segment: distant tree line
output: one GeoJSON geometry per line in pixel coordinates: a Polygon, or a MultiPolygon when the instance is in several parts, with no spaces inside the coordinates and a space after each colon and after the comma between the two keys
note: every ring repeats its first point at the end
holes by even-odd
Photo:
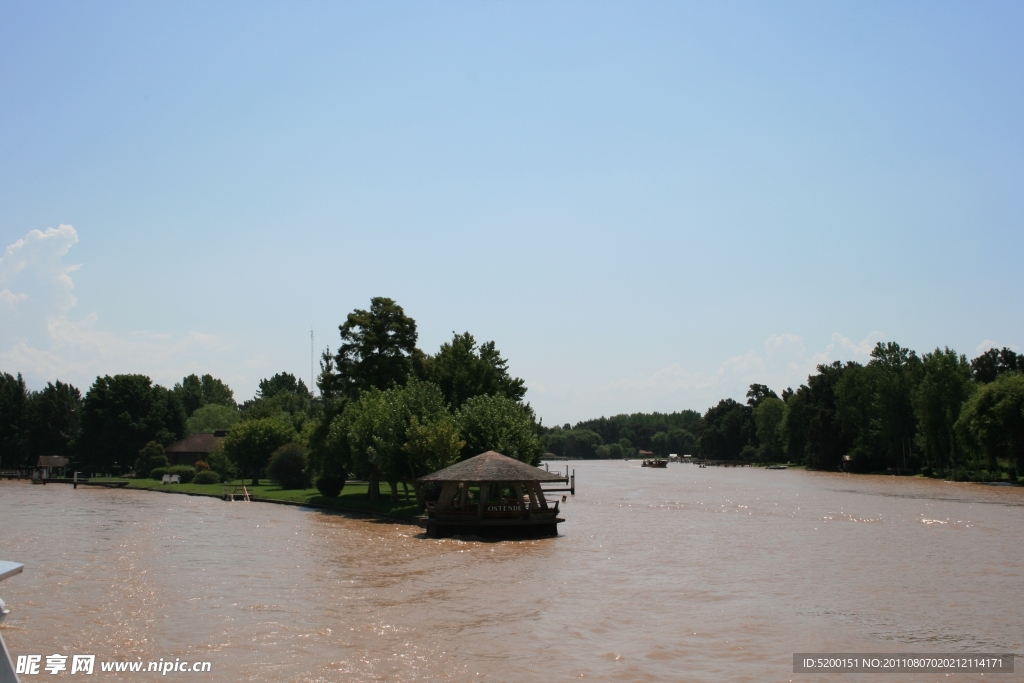
{"type": "Polygon", "coordinates": [[[391,484],[392,498],[403,484],[407,492],[418,477],[489,449],[528,462],[537,462],[543,450],[540,439],[541,427],[531,407],[522,400],[526,392],[524,380],[512,377],[493,340],[479,344],[470,333],[456,334],[433,355],[418,349],[416,324],[394,300],[374,297],[369,310],[354,310],[339,327],[341,343],[337,351],[323,352],[316,398],[302,380],[287,372],[260,381],[255,397],[238,405],[229,386],[210,375],[190,375],[168,390],[143,375],[99,376],[83,397],[78,389],[58,381],[37,392],[29,392],[21,375],[0,374],[0,468],[32,468],[39,455],[66,455],[81,472],[124,473],[134,469],[140,477],[170,471],[162,448],[191,434],[228,430],[223,444],[194,470],[206,471],[205,480],[245,476],[256,482],[266,474],[289,486],[304,486],[314,481],[326,495],[337,495],[349,476],[368,479],[372,498],[377,499],[381,480],[391,484]]]}
{"type": "Polygon", "coordinates": [[[547,429],[541,437],[547,452],[575,458],[633,457],[640,448],[663,456],[670,453],[689,454],[708,459],[772,462],[787,461],[818,469],[863,472],[920,472],[959,479],[1015,478],[1024,466],[1024,356],[1006,348],[989,350],[971,361],[947,348],[919,355],[893,342],[876,344],[868,364],[835,362],[818,366],[806,383],[778,394],[763,384],[751,384],[745,404],[725,398],[702,415],[692,412],[621,415],[547,429]]]}
{"type": "Polygon", "coordinates": [[[763,384],[751,384],[744,403],[725,398],[707,411],[620,415],[544,429],[525,399],[525,383],[511,375],[494,342],[478,343],[470,333],[455,334],[432,355],[418,349],[416,324],[395,301],[378,296],[367,310],[354,310],[339,327],[340,347],[322,353],[317,396],[290,372],[261,380],[255,396],[239,405],[227,384],[211,375],[190,375],[168,389],[139,374],[98,376],[83,397],[77,387],[58,381],[29,392],[22,377],[0,372],[0,469],[33,467],[39,455],[67,455],[75,468],[85,472],[149,474],[166,464],[161,448],[194,433],[228,430],[226,440],[201,468],[210,468],[205,479],[267,475],[294,487],[315,482],[325,495],[336,495],[350,476],[368,480],[375,499],[382,481],[390,483],[393,498],[402,486],[416,490],[416,478],[488,449],[535,464],[544,452],[571,458],[629,458],[647,450],[661,456],[676,453],[717,460],[786,461],[824,470],[921,472],[961,479],[1015,478],[1024,466],[1024,356],[1009,349],[989,350],[971,361],[947,348],[919,355],[894,343],[877,344],[867,364],[837,362],[818,366],[806,383],[778,394],[763,384]]]}
{"type": "Polygon", "coordinates": [[[641,449],[666,457],[669,453],[688,454],[695,452],[701,419],[701,414],[690,409],[683,412],[621,415],[585,421],[572,426],[568,424],[546,429],[542,437],[545,450],[558,456],[583,459],[598,458],[627,458],[636,457],[641,449]]]}

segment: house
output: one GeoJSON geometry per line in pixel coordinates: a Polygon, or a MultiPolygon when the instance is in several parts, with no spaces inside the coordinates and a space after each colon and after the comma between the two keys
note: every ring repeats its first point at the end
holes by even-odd
{"type": "Polygon", "coordinates": [[[171,466],[178,465],[193,465],[200,460],[207,460],[208,456],[222,443],[227,434],[227,430],[220,430],[212,433],[198,433],[165,447],[164,452],[171,466]]]}
{"type": "Polygon", "coordinates": [[[58,469],[64,470],[69,464],[69,460],[67,457],[50,455],[51,456],[38,456],[37,468],[46,471],[48,477],[53,474],[53,470],[58,469]]]}

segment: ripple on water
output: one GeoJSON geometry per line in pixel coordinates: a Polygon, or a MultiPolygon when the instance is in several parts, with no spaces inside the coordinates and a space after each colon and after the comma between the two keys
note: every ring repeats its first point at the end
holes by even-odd
{"type": "Polygon", "coordinates": [[[289,507],[147,493],[0,483],[4,557],[26,562],[25,573],[3,583],[3,595],[14,610],[2,629],[14,653],[95,653],[101,658],[210,660],[220,681],[461,681],[470,678],[495,681],[594,679],[601,681],[787,681],[794,651],[1022,650],[1024,611],[1014,607],[1024,559],[1019,543],[1022,490],[902,479],[675,465],[659,471],[618,462],[576,463],[578,496],[567,499],[561,538],[490,544],[472,539],[425,539],[418,529],[289,507]]]}

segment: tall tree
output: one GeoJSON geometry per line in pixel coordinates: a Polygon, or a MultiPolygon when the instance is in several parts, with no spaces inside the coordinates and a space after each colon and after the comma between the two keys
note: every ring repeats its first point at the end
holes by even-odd
{"type": "Polygon", "coordinates": [[[463,459],[493,450],[530,464],[538,462],[543,451],[538,434],[539,429],[531,406],[500,395],[480,395],[467,400],[456,414],[456,421],[459,427],[459,432],[466,443],[462,452],[463,459]]]}
{"type": "Polygon", "coordinates": [[[294,394],[309,399],[311,396],[310,390],[307,388],[302,379],[298,379],[291,373],[282,372],[276,374],[270,378],[260,380],[259,384],[258,393],[258,398],[273,398],[283,393],[294,394]]]}
{"type": "Polygon", "coordinates": [[[767,461],[774,461],[783,457],[784,451],[781,429],[786,407],[785,403],[779,398],[772,396],[768,396],[761,399],[759,403],[753,409],[753,416],[756,428],[756,434],[761,445],[760,454],[761,459],[767,461]]]}
{"type": "Polygon", "coordinates": [[[844,454],[848,453],[851,440],[844,432],[837,408],[836,387],[849,367],[844,365],[840,360],[830,364],[825,364],[817,366],[818,374],[809,377],[807,385],[803,385],[797,390],[795,398],[804,393],[802,404],[806,421],[804,429],[806,457],[808,466],[818,469],[836,470],[844,454]]]}
{"type": "Polygon", "coordinates": [[[289,421],[276,418],[263,418],[241,422],[230,430],[223,444],[224,453],[242,472],[251,474],[253,487],[258,485],[261,470],[266,467],[272,454],[279,448],[293,441],[296,435],[289,421]]]}
{"type": "Polygon", "coordinates": [[[201,377],[191,374],[178,383],[174,384],[173,390],[185,411],[187,417],[191,417],[195,411],[204,406],[211,404],[235,407],[235,402],[232,391],[222,380],[215,378],[209,374],[205,374],[201,377]]]}
{"type": "Polygon", "coordinates": [[[84,465],[96,471],[109,472],[118,467],[125,468],[135,462],[138,452],[151,440],[167,445],[183,437],[185,419],[184,410],[175,394],[161,386],[152,384],[149,377],[142,375],[116,375],[97,378],[83,400],[81,422],[80,453],[84,465]]]}
{"type": "Polygon", "coordinates": [[[698,444],[700,454],[704,457],[717,460],[734,460],[739,458],[740,454],[747,445],[756,445],[756,436],[750,407],[739,403],[732,399],[723,399],[715,406],[709,409],[702,419],[702,430],[698,444]]]}
{"type": "Polygon", "coordinates": [[[439,386],[448,404],[454,409],[458,409],[466,400],[479,395],[503,395],[515,401],[521,401],[527,391],[523,379],[510,377],[507,361],[502,358],[493,341],[486,342],[478,347],[474,338],[468,331],[460,335],[456,333],[451,342],[443,344],[437,354],[425,357],[420,365],[420,372],[424,379],[433,382],[439,386]]]}
{"type": "Polygon", "coordinates": [[[20,373],[16,377],[3,372],[0,376],[0,463],[6,467],[21,467],[25,465],[25,409],[28,398],[26,385],[20,373]]]}
{"type": "Polygon", "coordinates": [[[958,466],[959,450],[954,428],[964,403],[971,395],[976,387],[971,381],[971,368],[964,355],[959,355],[947,347],[943,350],[936,348],[934,352],[924,354],[922,358],[923,376],[914,396],[914,406],[918,423],[917,443],[928,465],[939,470],[952,469],[958,466]]]}
{"type": "Polygon", "coordinates": [[[995,380],[982,386],[965,402],[955,427],[958,437],[979,464],[991,471],[997,470],[1000,457],[1009,460],[1019,472],[1024,471],[1024,372],[1000,373],[995,380]]]}
{"type": "Polygon", "coordinates": [[[747,404],[755,408],[764,400],[768,398],[778,398],[777,394],[767,386],[762,384],[751,384],[746,395],[747,399],[747,404]]]}
{"type": "Polygon", "coordinates": [[[879,436],[890,466],[906,469],[914,469],[917,461],[913,453],[913,448],[917,425],[913,400],[921,375],[921,361],[914,351],[900,346],[894,342],[883,343],[879,342],[871,353],[872,359],[868,365],[876,372],[876,386],[875,403],[879,436]]]}
{"type": "Polygon", "coordinates": [[[404,314],[403,308],[389,298],[376,297],[371,300],[370,311],[358,309],[348,315],[345,323],[339,326],[342,343],[334,359],[333,379],[336,384],[331,390],[353,399],[358,397],[360,392],[373,388],[383,389],[404,385],[413,369],[413,359],[416,352],[417,331],[415,321],[404,314]]]}
{"type": "Polygon", "coordinates": [[[368,479],[371,500],[379,495],[378,481],[382,478],[391,485],[392,499],[397,501],[397,483],[402,482],[409,483],[433,470],[428,469],[432,461],[446,459],[445,453],[430,453],[430,443],[436,446],[443,445],[445,438],[457,438],[458,434],[454,430],[440,390],[432,383],[411,379],[406,385],[383,390],[372,388],[362,393],[358,400],[350,403],[331,426],[332,439],[346,438],[350,465],[355,473],[368,479]],[[446,421],[446,425],[436,426],[437,421],[446,421]]]}
{"type": "Polygon", "coordinates": [[[79,423],[82,400],[79,390],[70,384],[63,383],[58,380],[54,383],[47,383],[43,390],[31,394],[26,405],[25,421],[28,445],[27,449],[30,456],[51,455],[73,456],[73,444],[80,431],[79,423]]]}
{"type": "Polygon", "coordinates": [[[1005,347],[999,350],[990,349],[971,361],[972,374],[975,381],[979,383],[988,383],[993,381],[1002,373],[1024,371],[1024,354],[1019,354],[1005,347]]]}

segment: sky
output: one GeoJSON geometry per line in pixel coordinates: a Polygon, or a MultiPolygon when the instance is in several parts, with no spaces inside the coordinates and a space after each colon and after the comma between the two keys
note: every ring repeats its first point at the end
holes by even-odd
{"type": "Polygon", "coordinates": [[[749,383],[796,387],[822,362],[866,360],[877,341],[895,341],[920,353],[947,346],[972,357],[992,346],[1024,350],[1024,4],[1017,2],[359,2],[75,3],[2,1],[0,5],[0,307],[0,372],[22,373],[33,390],[59,378],[87,390],[98,374],[141,373],[168,387],[192,372],[220,377],[246,400],[264,377],[288,371],[310,382],[310,350],[338,349],[338,324],[377,295],[393,298],[418,322],[420,348],[432,353],[456,331],[495,341],[545,425],[635,411],[705,410],[725,397],[743,400],[749,383]]]}

